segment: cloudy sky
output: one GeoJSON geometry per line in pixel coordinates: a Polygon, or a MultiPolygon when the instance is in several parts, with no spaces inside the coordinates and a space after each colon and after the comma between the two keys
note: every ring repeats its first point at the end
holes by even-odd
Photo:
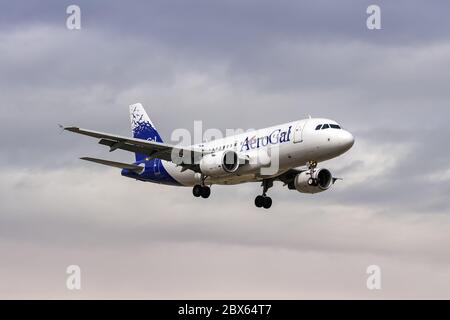
{"type": "Polygon", "coordinates": [[[32,1],[1,1],[0,19],[0,177],[0,298],[343,298],[450,298],[450,170],[448,140],[450,133],[450,26],[448,1],[206,1],[32,1]],[[258,128],[299,119],[310,115],[335,119],[355,135],[356,143],[346,155],[322,164],[344,179],[327,192],[311,196],[288,190],[278,182],[270,191],[274,204],[269,212],[254,207],[253,198],[261,191],[258,183],[231,187],[214,186],[209,200],[192,198],[191,189],[155,185],[122,178],[119,171],[78,160],[81,155],[131,162],[134,156],[120,150],[112,153],[89,138],[60,132],[57,124],[74,125],[129,136],[128,104],[142,102],[165,140],[169,141],[173,128],[193,129],[193,122],[202,119],[204,128],[258,128]],[[82,291],[66,290],[66,266],[76,264],[82,269],[82,291]],[[371,291],[366,288],[366,267],[375,264],[382,268],[382,290],[371,291]],[[81,30],[66,29],[66,6],[75,3],[81,7],[81,30]],[[366,29],[367,7],[373,3],[380,5],[382,29],[373,31],[366,29]]]}

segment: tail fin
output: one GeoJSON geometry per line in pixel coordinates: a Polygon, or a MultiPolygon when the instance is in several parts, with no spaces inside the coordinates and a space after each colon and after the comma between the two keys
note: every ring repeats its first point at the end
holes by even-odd
{"type": "MultiPolygon", "coordinates": [[[[134,138],[158,142],[163,142],[159,134],[148,116],[141,103],[137,103],[130,106],[130,113],[131,125],[132,133],[134,138]]],[[[136,161],[140,161],[145,159],[146,155],[138,153],[135,153],[136,161]]]]}

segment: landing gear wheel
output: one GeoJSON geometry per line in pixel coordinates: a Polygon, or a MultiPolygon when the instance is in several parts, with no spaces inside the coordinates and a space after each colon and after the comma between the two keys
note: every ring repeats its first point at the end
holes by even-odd
{"type": "Polygon", "coordinates": [[[273,185],[273,180],[267,179],[262,181],[263,193],[262,195],[258,195],[255,199],[255,206],[259,208],[263,207],[266,209],[270,208],[272,204],[272,199],[266,195],[268,189],[272,187],[273,185]]]}
{"type": "Polygon", "coordinates": [[[272,199],[269,197],[264,197],[263,207],[266,209],[269,209],[271,207],[272,203],[272,199]]]}
{"type": "Polygon", "coordinates": [[[258,195],[255,199],[255,206],[259,208],[261,208],[263,205],[265,201],[264,197],[260,195],[258,195]]]}
{"type": "Polygon", "coordinates": [[[316,182],[314,178],[309,178],[307,182],[309,186],[313,186],[316,185],[316,182]]]}
{"type": "Polygon", "coordinates": [[[211,192],[211,191],[210,187],[206,186],[203,186],[201,189],[201,197],[204,198],[208,198],[210,196],[211,192]]]}
{"type": "Polygon", "coordinates": [[[272,200],[271,198],[266,196],[258,195],[255,199],[255,206],[259,208],[264,207],[262,208],[268,209],[270,208],[272,204],[272,200]]]}
{"type": "Polygon", "coordinates": [[[202,189],[203,189],[201,185],[195,185],[193,188],[193,192],[192,190],[194,197],[200,197],[202,193],[202,189]]]}

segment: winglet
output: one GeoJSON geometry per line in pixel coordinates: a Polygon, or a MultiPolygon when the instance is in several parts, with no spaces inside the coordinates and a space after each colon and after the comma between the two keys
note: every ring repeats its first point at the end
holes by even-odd
{"type": "Polygon", "coordinates": [[[64,130],[72,132],[78,132],[80,128],[79,127],[75,127],[73,126],[71,127],[62,127],[63,129],[64,130]]]}
{"type": "Polygon", "coordinates": [[[58,124],[58,126],[60,129],[60,133],[62,133],[65,129],[63,125],[62,124],[58,124]]]}

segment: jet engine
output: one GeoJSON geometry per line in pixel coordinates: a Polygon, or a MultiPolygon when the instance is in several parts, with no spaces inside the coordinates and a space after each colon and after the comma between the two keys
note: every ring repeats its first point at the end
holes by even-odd
{"type": "Polygon", "coordinates": [[[303,193],[316,193],[324,191],[328,189],[333,183],[334,179],[330,171],[326,169],[322,168],[316,168],[316,169],[304,171],[296,175],[294,179],[294,185],[296,190],[303,193]]]}
{"type": "Polygon", "coordinates": [[[215,177],[224,176],[233,173],[238,169],[239,165],[239,158],[236,152],[231,150],[226,150],[224,151],[216,152],[205,156],[201,159],[199,164],[201,172],[206,176],[215,177]]]}

